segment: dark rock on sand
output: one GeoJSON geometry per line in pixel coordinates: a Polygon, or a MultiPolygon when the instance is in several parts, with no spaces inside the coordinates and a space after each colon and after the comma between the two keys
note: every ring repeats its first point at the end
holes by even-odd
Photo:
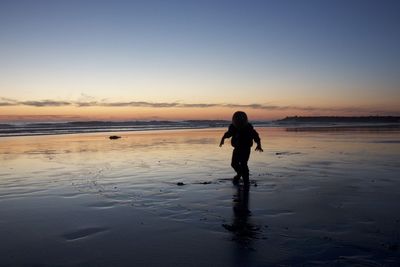
{"type": "Polygon", "coordinates": [[[119,136],[113,135],[108,138],[112,140],[113,140],[121,138],[121,136],[119,136]]]}

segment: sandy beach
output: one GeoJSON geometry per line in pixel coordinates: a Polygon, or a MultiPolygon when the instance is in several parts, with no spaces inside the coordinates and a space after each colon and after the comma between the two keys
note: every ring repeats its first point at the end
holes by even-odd
{"type": "Polygon", "coordinates": [[[234,174],[230,166],[231,148],[228,141],[221,149],[217,146],[225,128],[212,129],[82,134],[0,138],[0,252],[0,266],[398,266],[400,259],[400,164],[400,132],[364,130],[344,131],[288,131],[284,128],[259,128],[265,153],[252,152],[249,164],[251,185],[249,191],[230,182],[234,174]],[[107,137],[113,134],[121,135],[121,139],[111,140],[107,137]]]}

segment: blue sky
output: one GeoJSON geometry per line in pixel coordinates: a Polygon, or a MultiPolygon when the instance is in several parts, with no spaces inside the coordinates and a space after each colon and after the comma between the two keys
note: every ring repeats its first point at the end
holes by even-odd
{"type": "Polygon", "coordinates": [[[324,108],[359,108],[363,112],[373,111],[398,112],[400,76],[400,1],[138,1],[88,1],[0,1],[0,97],[20,101],[51,99],[61,101],[78,101],[84,96],[101,101],[133,101],[203,103],[271,104],[285,106],[308,106],[324,108]]]}

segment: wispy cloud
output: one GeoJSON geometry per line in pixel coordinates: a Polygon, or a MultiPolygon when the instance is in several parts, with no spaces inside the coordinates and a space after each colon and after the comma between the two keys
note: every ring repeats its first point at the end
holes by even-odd
{"type": "Polygon", "coordinates": [[[86,119],[88,118],[86,118],[78,116],[62,115],[0,115],[0,123],[5,122],[25,121],[28,122],[32,121],[37,122],[61,121],[70,121],[86,119]]]}
{"type": "Polygon", "coordinates": [[[95,100],[95,98],[84,95],[77,101],[44,100],[36,100],[18,101],[14,99],[0,97],[0,106],[21,106],[19,105],[38,107],[58,107],[62,106],[89,107],[139,107],[162,108],[210,108],[215,107],[239,109],[244,109],[265,110],[274,111],[278,110],[283,111],[287,110],[311,112],[340,112],[357,113],[364,112],[386,114],[392,114],[390,113],[398,114],[400,111],[382,110],[373,110],[369,108],[361,107],[321,107],[305,106],[283,105],[275,105],[259,103],[242,104],[232,103],[195,103],[173,102],[160,102],[134,101],[110,102],[105,99],[100,101],[95,100]]]}
{"type": "Polygon", "coordinates": [[[0,102],[0,106],[14,106],[15,104],[7,102],[1,101],[0,102]]]}
{"type": "Polygon", "coordinates": [[[136,101],[132,101],[130,102],[97,102],[96,101],[95,106],[116,107],[147,107],[160,108],[164,108],[179,107],[180,105],[179,103],[175,102],[154,102],[136,101]]]}
{"type": "Polygon", "coordinates": [[[44,100],[43,100],[39,101],[26,101],[18,102],[18,105],[22,105],[40,107],[44,107],[65,106],[72,105],[72,103],[65,101],[44,100]]]}
{"type": "Polygon", "coordinates": [[[8,98],[0,97],[0,106],[11,106],[16,105],[18,104],[16,100],[8,98]]]}

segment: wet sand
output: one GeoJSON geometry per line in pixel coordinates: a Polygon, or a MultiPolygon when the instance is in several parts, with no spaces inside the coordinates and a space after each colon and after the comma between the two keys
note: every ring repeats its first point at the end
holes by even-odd
{"type": "Polygon", "coordinates": [[[228,141],[222,149],[217,145],[225,129],[159,131],[0,138],[0,254],[0,266],[278,266],[398,266],[400,257],[400,131],[287,131],[283,128],[259,128],[265,153],[252,152],[250,161],[251,185],[250,190],[232,185],[233,171],[230,167],[231,148],[228,141]],[[114,134],[121,135],[121,139],[111,140],[107,137],[114,134]]]}

